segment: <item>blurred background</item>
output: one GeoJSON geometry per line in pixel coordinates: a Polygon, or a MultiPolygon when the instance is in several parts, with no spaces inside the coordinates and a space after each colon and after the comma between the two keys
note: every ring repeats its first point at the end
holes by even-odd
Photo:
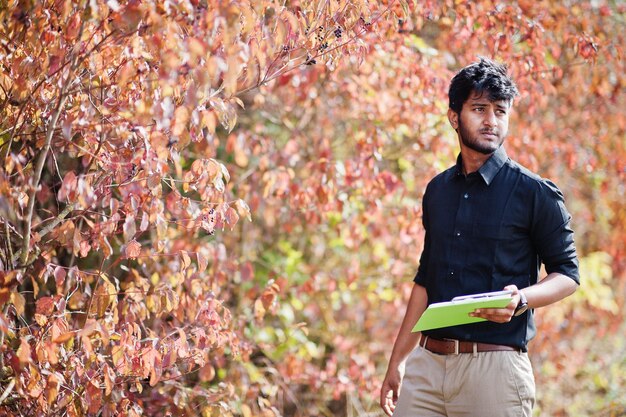
{"type": "Polygon", "coordinates": [[[446,118],[448,82],[457,70],[484,55],[507,64],[522,94],[515,102],[505,146],[510,157],[560,186],[572,217],[581,268],[581,288],[570,298],[536,312],[538,335],[529,346],[537,382],[537,416],[626,416],[626,325],[624,311],[626,284],[626,113],[623,51],[626,4],[614,1],[495,1],[353,2],[344,1],[222,2],[3,2],[1,148],[5,163],[1,182],[3,230],[3,366],[0,409],[9,414],[30,410],[67,415],[115,414],[238,416],[382,416],[377,399],[395,336],[402,318],[422,248],[421,197],[431,177],[454,164],[459,146],[446,118]],[[37,159],[48,148],[37,177],[37,159]],[[28,197],[37,199],[31,212],[28,197]]]}

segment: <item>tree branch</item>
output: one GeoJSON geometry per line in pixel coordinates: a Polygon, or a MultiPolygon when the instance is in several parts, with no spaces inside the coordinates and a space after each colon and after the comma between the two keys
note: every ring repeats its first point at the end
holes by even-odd
{"type": "MultiPolygon", "coordinates": [[[[20,257],[20,264],[26,265],[29,251],[32,222],[37,191],[43,170],[54,134],[55,128],[68,96],[65,92],[71,81],[72,75],[75,69],[78,58],[78,54],[74,54],[71,65],[69,69],[67,77],[59,92],[59,100],[56,108],[48,124],[46,131],[46,137],[44,146],[36,162],[34,174],[31,185],[32,187],[29,200],[23,233],[24,237],[20,257]]],[[[82,27],[80,31],[82,34],[82,27]]]]}
{"type": "Polygon", "coordinates": [[[44,146],[36,162],[34,174],[31,185],[32,189],[29,198],[25,226],[23,232],[24,237],[20,257],[20,262],[23,266],[26,264],[30,242],[31,229],[37,190],[42,173],[47,157],[54,132],[55,127],[61,113],[67,97],[64,93],[65,88],[69,80],[71,74],[71,70],[68,78],[62,87],[60,98],[54,113],[47,127],[46,138],[44,146]]]}

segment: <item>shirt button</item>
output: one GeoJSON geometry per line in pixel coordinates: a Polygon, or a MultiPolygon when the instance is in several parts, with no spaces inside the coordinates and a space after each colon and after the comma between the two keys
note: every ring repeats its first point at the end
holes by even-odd
{"type": "Polygon", "coordinates": [[[469,194],[467,193],[466,192],[463,196],[464,199],[468,199],[469,198],[469,194]]]}
{"type": "Polygon", "coordinates": [[[462,236],[461,235],[461,232],[459,231],[458,231],[454,234],[458,237],[462,236]]]}

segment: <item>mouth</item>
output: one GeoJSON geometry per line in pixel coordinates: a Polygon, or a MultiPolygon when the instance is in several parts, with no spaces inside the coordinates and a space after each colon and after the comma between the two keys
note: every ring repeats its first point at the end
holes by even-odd
{"type": "Polygon", "coordinates": [[[496,138],[497,140],[498,136],[496,132],[484,130],[485,131],[480,131],[481,134],[485,136],[495,138],[496,138]]]}

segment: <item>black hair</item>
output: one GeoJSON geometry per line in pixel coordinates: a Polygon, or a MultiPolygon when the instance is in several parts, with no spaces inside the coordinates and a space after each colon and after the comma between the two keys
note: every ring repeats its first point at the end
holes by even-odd
{"type": "Polygon", "coordinates": [[[455,75],[451,81],[448,94],[449,100],[449,107],[458,114],[460,113],[463,105],[473,91],[480,93],[486,92],[490,101],[498,101],[503,100],[512,103],[513,99],[519,94],[516,85],[507,73],[507,66],[499,64],[487,58],[481,57],[479,62],[475,62],[463,68],[455,75]]]}

